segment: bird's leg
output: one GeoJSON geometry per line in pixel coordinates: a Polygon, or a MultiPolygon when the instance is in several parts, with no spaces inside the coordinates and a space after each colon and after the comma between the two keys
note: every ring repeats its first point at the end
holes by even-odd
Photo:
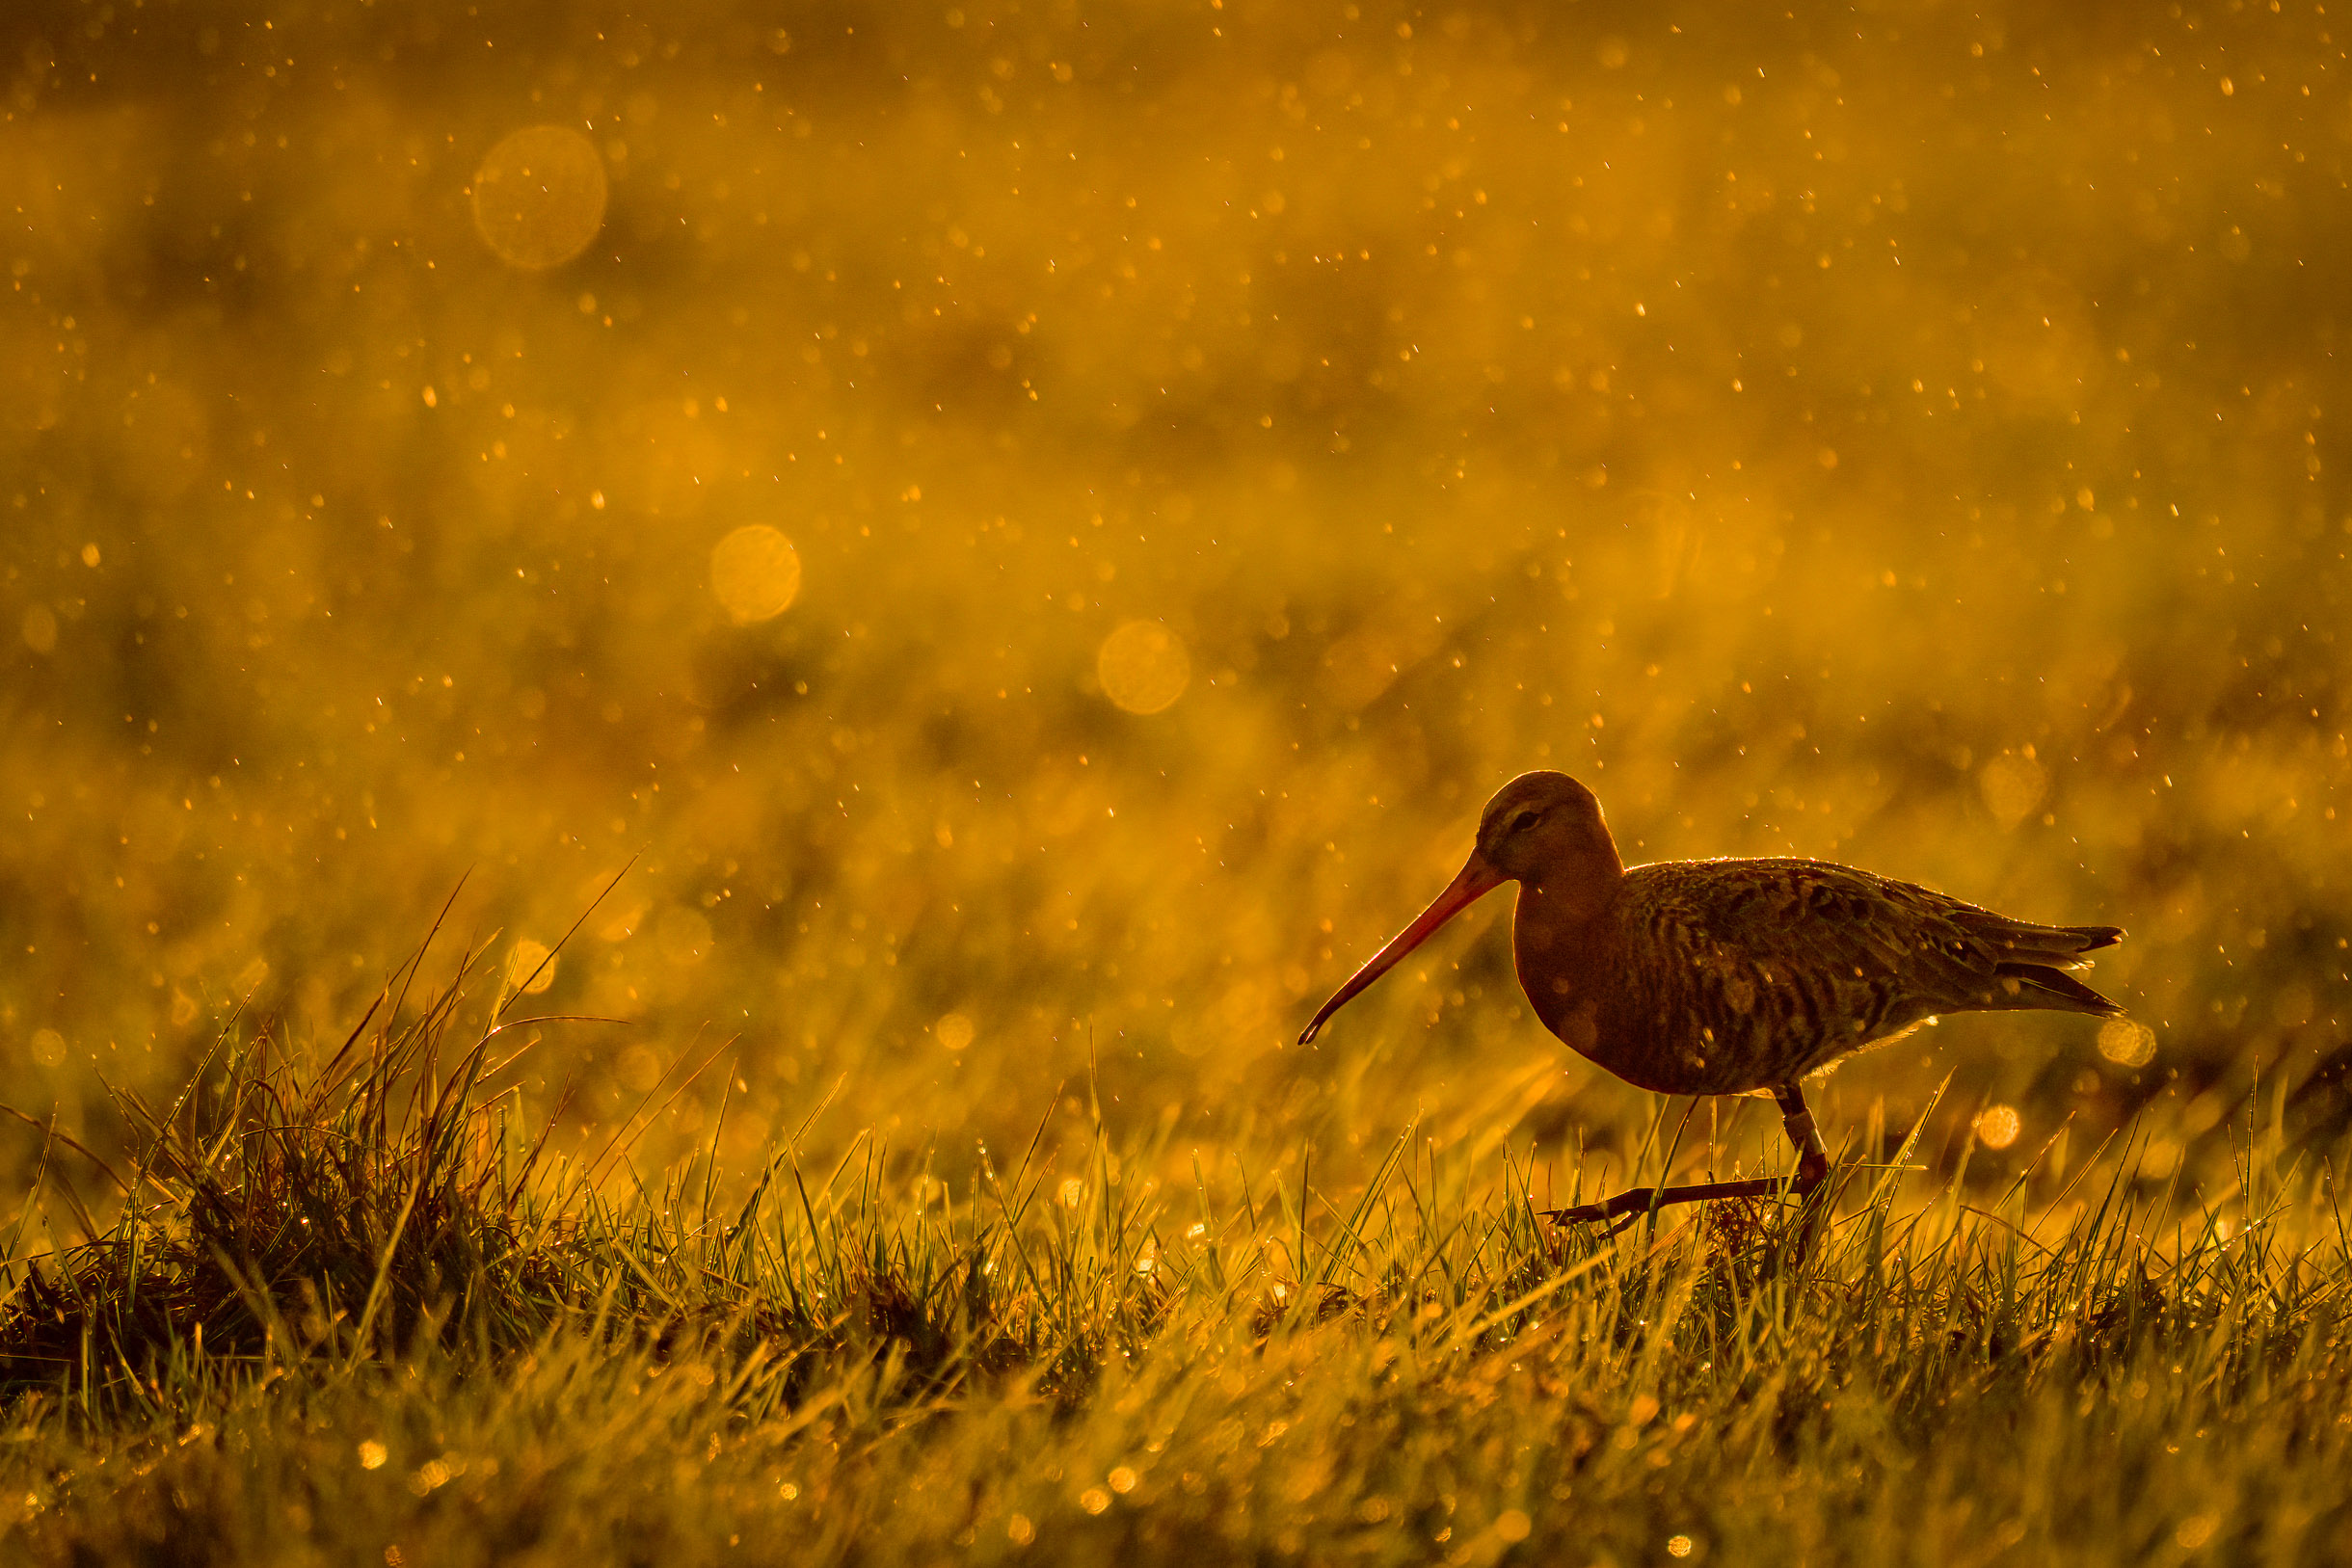
{"type": "Polygon", "coordinates": [[[1783,1113],[1784,1126],[1799,1156],[1798,1169],[1792,1179],[1766,1178],[1678,1186],[1632,1188],[1601,1202],[1550,1211],[1549,1217],[1559,1223],[1605,1222],[1622,1217],[1638,1216],[1668,1206],[1719,1199],[1776,1196],[1786,1191],[1802,1199],[1808,1198],[1830,1175],[1831,1161],[1798,1084],[1791,1083],[1776,1087],[1773,1093],[1783,1113]]]}
{"type": "Polygon", "coordinates": [[[1800,1196],[1808,1195],[1830,1173],[1831,1161],[1799,1084],[1792,1082],[1775,1088],[1774,1095],[1783,1114],[1785,1129],[1799,1156],[1799,1167],[1791,1188],[1800,1196]]]}
{"type": "Polygon", "coordinates": [[[1784,1128],[1800,1156],[1797,1171],[1789,1184],[1791,1193],[1799,1197],[1804,1206],[1794,1240],[1794,1259],[1801,1264],[1813,1242],[1826,1202],[1816,1203],[1815,1195],[1831,1174],[1831,1161],[1800,1086],[1795,1081],[1776,1087],[1773,1093],[1783,1114],[1784,1128]]]}

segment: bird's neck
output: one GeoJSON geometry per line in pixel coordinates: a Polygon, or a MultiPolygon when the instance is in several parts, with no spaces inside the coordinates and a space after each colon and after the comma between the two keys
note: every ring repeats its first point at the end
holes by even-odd
{"type": "Polygon", "coordinates": [[[1517,907],[1517,920],[1564,933],[1585,926],[1601,917],[1615,901],[1623,884],[1623,869],[1614,859],[1605,866],[1595,865],[1565,875],[1535,880],[1522,879],[1517,907]]]}

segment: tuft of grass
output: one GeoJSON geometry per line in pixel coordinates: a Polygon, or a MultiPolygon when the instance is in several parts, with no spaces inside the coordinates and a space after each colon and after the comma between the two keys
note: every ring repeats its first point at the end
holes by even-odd
{"type": "Polygon", "coordinates": [[[103,1226],[60,1183],[82,1239],[43,1257],[5,1261],[14,1289],[0,1316],[0,1389],[63,1388],[85,1411],[166,1398],[170,1381],[194,1369],[264,1369],[306,1354],[336,1359],[413,1352],[430,1340],[497,1356],[534,1340],[562,1309],[571,1288],[562,1248],[540,1244],[543,1139],[515,1156],[510,1125],[516,1097],[484,1092],[511,1062],[493,1058],[504,1029],[494,1021],[456,1050],[451,1036],[482,967],[466,961],[457,979],[413,1009],[404,1006],[421,950],[325,1061],[297,1062],[265,1028],[242,1039],[226,1033],[173,1102],[159,1110],[132,1089],[112,1090],[134,1158],[128,1178],[100,1163],[120,1199],[103,1226]]]}
{"type": "Polygon", "coordinates": [[[611,1134],[558,1150],[563,1108],[525,1126],[498,1047],[515,1026],[512,987],[498,983],[487,1008],[470,1004],[497,969],[469,952],[448,984],[408,1006],[421,949],[324,1061],[300,1061],[264,1029],[223,1039],[167,1108],[115,1090],[134,1162],[127,1178],[52,1126],[42,1172],[59,1141],[85,1155],[121,1194],[111,1221],[101,1224],[68,1184],[51,1184],[80,1240],[19,1260],[23,1224],[0,1263],[0,1395],[52,1394],[92,1422],[168,1407],[182,1383],[446,1353],[454,1366],[494,1366],[560,1332],[646,1344],[662,1356],[716,1351],[762,1360],[785,1397],[826,1357],[887,1361],[892,1384],[939,1391],[976,1373],[1025,1372],[1037,1387],[1077,1392],[1110,1345],[1137,1348],[1167,1309],[1169,1287],[1137,1260],[1148,1224],[1122,1208],[1081,1216],[1072,1203],[1040,1198],[1048,1177],[1034,1141],[1008,1177],[985,1160],[967,1202],[901,1207],[884,1194],[889,1150],[861,1136],[824,1172],[804,1170],[792,1147],[773,1153],[747,1184],[724,1182],[715,1155],[724,1104],[707,1152],[648,1187],[630,1162],[653,1100],[611,1134]]]}
{"type": "MultiPolygon", "coordinates": [[[[2128,1138],[2029,1205],[2026,1180],[1980,1206],[1958,1179],[1922,1193],[1906,1169],[1917,1131],[1884,1167],[1849,1166],[1818,1239],[1800,1249],[1796,1211],[1764,1203],[1666,1211],[1614,1238],[1547,1226],[1537,1161],[1500,1134],[1449,1143],[1411,1124],[1333,1177],[1313,1149],[1178,1151],[1165,1129],[1123,1140],[1096,1110],[1082,1140],[978,1158],[958,1191],[934,1175],[939,1156],[860,1134],[820,1164],[793,1141],[731,1178],[708,1149],[654,1180],[633,1171],[630,1124],[590,1139],[521,1120],[501,1077],[509,997],[469,955],[452,983],[410,1004],[414,963],[339,1050],[306,1062],[263,1031],[223,1045],[168,1107],[119,1096],[137,1156],[115,1217],[42,1257],[11,1257],[0,1338],[8,1398],[0,1455],[0,1549],[12,1561],[630,1561],[989,1559],[1403,1561],[1994,1561],[2015,1548],[2066,1561],[2332,1560],[2352,1544],[2338,1481],[2352,1456],[2352,1246],[2331,1180],[2250,1116],[2217,1190],[2143,1181],[2128,1138]]],[[[1667,1175],[1678,1143],[1652,1138],[1637,1180],[1667,1175]]]]}

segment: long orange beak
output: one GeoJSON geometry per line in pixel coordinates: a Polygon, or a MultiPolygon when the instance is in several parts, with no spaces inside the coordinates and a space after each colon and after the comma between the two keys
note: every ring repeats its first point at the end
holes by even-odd
{"type": "Polygon", "coordinates": [[[1508,879],[1475,849],[1452,884],[1413,921],[1354,973],[1323,1006],[1299,1037],[1299,1044],[1312,1043],[1327,1019],[1353,997],[1364,990],[1448,921],[1508,879]]]}

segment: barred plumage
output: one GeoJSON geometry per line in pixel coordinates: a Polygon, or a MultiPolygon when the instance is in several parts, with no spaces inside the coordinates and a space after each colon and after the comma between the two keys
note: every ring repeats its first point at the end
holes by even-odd
{"type": "Polygon", "coordinates": [[[1931,1016],[1967,1011],[2037,1008],[2114,1015],[2116,1005],[2051,968],[2118,939],[2111,928],[2040,926],[2013,920],[1933,890],[1842,865],[1794,859],[1659,863],[1626,870],[1617,897],[1599,918],[1555,927],[1541,916],[1542,894],[1524,891],[1514,945],[1521,980],[1544,1023],[1603,1066],[1642,1087],[1669,1093],[1737,1094],[1804,1078],[1856,1050],[1899,1037],[1931,1016]],[[1593,1004],[1590,1047],[1575,1013],[1587,999],[1593,1004]]]}
{"type": "MultiPolygon", "coordinates": [[[[1539,1019],[1565,1044],[1633,1084],[1666,1094],[1775,1093],[1802,1156],[1799,1185],[1809,1191],[1829,1169],[1797,1084],[1856,1050],[1897,1038],[1935,1014],[2038,1008],[2114,1017],[2122,1008],[2062,971],[2125,935],[2116,927],[2045,925],[2015,919],[1924,888],[1839,864],[1798,859],[1713,860],[1623,866],[1592,792],[1564,774],[1536,771],[1510,781],[1486,806],[1473,853],[1451,887],[1324,1004],[1300,1038],[1310,1041],[1332,1013],[1463,908],[1506,880],[1521,884],[1512,941],[1517,974],[1539,1019]]],[[[1591,1219],[1625,1210],[1626,1194],[1569,1216],[1591,1219]]],[[[1671,1190],[1687,1197],[1723,1196],[1754,1183],[1671,1190]]]]}

